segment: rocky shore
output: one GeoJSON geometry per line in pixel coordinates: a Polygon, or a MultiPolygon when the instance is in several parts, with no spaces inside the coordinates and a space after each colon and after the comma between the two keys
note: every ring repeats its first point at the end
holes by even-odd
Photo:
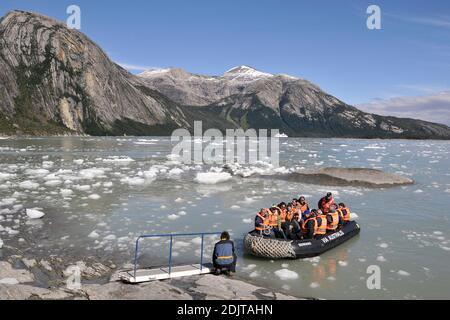
{"type": "Polygon", "coordinates": [[[217,299],[224,300],[290,300],[298,298],[268,289],[256,286],[243,281],[221,276],[206,275],[166,281],[157,281],[134,285],[127,284],[117,281],[110,267],[97,263],[89,265],[81,261],[77,263],[81,270],[82,285],[78,288],[67,286],[66,280],[68,275],[50,263],[45,261],[38,262],[31,259],[22,259],[12,262],[0,261],[0,300],[25,300],[29,299],[40,300],[124,300],[213,300],[217,299]],[[42,273],[50,274],[57,279],[45,284],[38,281],[42,273]],[[15,265],[25,265],[25,268],[15,268],[15,265]]]}

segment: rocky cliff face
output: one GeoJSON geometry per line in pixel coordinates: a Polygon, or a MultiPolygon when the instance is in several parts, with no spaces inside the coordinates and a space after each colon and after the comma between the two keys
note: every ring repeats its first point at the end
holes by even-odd
{"type": "Polygon", "coordinates": [[[156,134],[159,128],[184,126],[183,117],[178,117],[178,110],[166,106],[159,95],[144,87],[138,79],[111,61],[100,48],[80,32],[67,29],[63,24],[44,16],[18,11],[14,11],[5,16],[0,22],[0,109],[4,131],[8,130],[34,134],[57,133],[118,134],[139,132],[139,125],[154,129],[156,134]]]}
{"type": "Polygon", "coordinates": [[[227,71],[223,76],[213,77],[191,74],[179,69],[163,69],[146,71],[139,75],[150,87],[161,92],[173,100],[183,105],[196,106],[205,112],[210,112],[237,126],[259,128],[277,128],[291,136],[330,137],[328,136],[367,138],[431,138],[446,139],[450,138],[450,129],[446,126],[417,120],[388,117],[365,113],[339,100],[323,91],[317,86],[305,80],[286,75],[273,75],[259,71],[247,66],[240,66],[227,71]]]}
{"type": "Polygon", "coordinates": [[[135,135],[170,135],[175,128],[191,128],[194,120],[202,120],[204,128],[277,128],[291,136],[382,138],[427,138],[450,139],[450,130],[447,126],[409,119],[400,119],[367,114],[329,95],[313,84],[305,80],[284,75],[271,75],[246,66],[236,67],[217,77],[192,74],[180,69],[167,69],[149,70],[136,77],[111,61],[99,47],[80,32],[67,29],[65,25],[50,18],[33,13],[12,11],[0,20],[0,133],[41,135],[50,134],[135,135]]]}

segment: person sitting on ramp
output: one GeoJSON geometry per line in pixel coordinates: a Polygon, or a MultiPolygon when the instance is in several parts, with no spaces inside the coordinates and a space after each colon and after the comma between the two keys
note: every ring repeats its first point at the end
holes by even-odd
{"type": "Polygon", "coordinates": [[[212,261],[213,259],[214,273],[216,275],[220,275],[222,272],[229,276],[232,272],[236,272],[235,269],[237,258],[234,247],[234,242],[230,240],[230,236],[228,232],[224,231],[221,235],[221,240],[216,244],[213,252],[213,256],[212,261]]]}

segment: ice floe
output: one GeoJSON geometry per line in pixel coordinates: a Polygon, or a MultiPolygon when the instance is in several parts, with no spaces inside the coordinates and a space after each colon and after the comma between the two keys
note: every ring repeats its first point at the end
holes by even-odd
{"type": "Polygon", "coordinates": [[[285,269],[281,269],[274,272],[274,274],[282,280],[291,280],[296,279],[298,278],[298,274],[296,272],[283,268],[285,269]]]}
{"type": "Polygon", "coordinates": [[[19,183],[19,188],[29,190],[34,190],[38,188],[39,188],[39,184],[35,182],[27,180],[19,183]]]}
{"type": "Polygon", "coordinates": [[[197,173],[195,180],[199,183],[206,184],[214,184],[228,181],[232,178],[231,174],[230,174],[226,172],[206,172],[204,173],[197,173]]]}
{"type": "Polygon", "coordinates": [[[45,213],[41,212],[41,211],[34,209],[26,209],[26,215],[27,215],[29,219],[39,219],[45,216],[45,213]]]}
{"type": "Polygon", "coordinates": [[[406,271],[402,270],[399,270],[397,273],[398,275],[403,276],[410,276],[410,273],[406,271]]]}

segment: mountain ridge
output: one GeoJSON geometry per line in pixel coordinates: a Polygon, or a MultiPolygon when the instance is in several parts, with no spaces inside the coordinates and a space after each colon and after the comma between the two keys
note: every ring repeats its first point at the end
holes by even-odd
{"type": "Polygon", "coordinates": [[[0,18],[0,133],[15,135],[19,134],[38,135],[61,134],[120,135],[170,135],[175,128],[185,128],[192,131],[193,120],[204,121],[204,128],[217,128],[223,130],[230,128],[258,128],[279,129],[291,136],[322,137],[450,139],[450,127],[418,120],[379,116],[365,113],[328,94],[307,80],[286,75],[274,75],[244,65],[235,67],[227,71],[221,76],[209,76],[190,73],[180,68],[169,68],[143,72],[139,75],[133,75],[112,61],[100,47],[81,32],[69,29],[61,22],[39,14],[15,10],[0,18]]]}

